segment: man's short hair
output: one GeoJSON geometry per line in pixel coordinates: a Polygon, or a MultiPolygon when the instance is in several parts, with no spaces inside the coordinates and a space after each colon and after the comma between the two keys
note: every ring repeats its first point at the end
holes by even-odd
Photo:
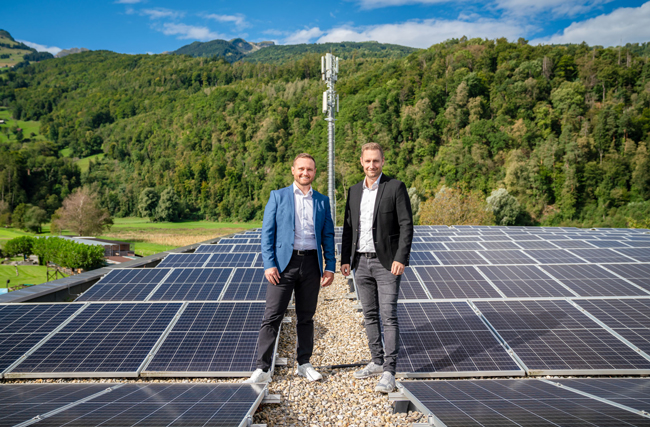
{"type": "Polygon", "coordinates": [[[296,161],[301,158],[305,158],[310,159],[314,162],[314,167],[316,167],[316,163],[314,157],[307,153],[299,153],[294,159],[292,166],[295,166],[296,161]]]}
{"type": "Polygon", "coordinates": [[[383,160],[384,157],[384,153],[382,148],[379,143],[371,142],[370,142],[363,145],[362,145],[361,149],[361,153],[362,157],[365,151],[372,150],[378,150],[380,153],[383,160]]]}

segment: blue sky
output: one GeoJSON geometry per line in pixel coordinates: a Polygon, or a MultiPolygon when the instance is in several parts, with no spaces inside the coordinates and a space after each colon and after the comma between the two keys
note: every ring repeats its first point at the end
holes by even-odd
{"type": "Polygon", "coordinates": [[[271,40],[279,44],[289,44],[337,41],[363,41],[372,40],[421,48],[455,37],[507,38],[513,40],[523,37],[534,43],[581,43],[609,46],[628,43],[650,41],[650,1],[574,0],[495,0],[484,2],[468,0],[334,0],[330,2],[286,1],[162,0],[71,0],[65,1],[15,0],[3,5],[0,14],[0,28],[9,31],[13,37],[38,49],[52,52],[73,47],[84,47],[93,50],[105,49],[123,53],[158,53],[174,50],[191,42],[241,37],[249,41],[271,40]]]}

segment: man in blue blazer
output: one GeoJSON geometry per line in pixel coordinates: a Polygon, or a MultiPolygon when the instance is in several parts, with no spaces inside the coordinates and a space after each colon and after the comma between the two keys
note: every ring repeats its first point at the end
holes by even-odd
{"type": "Polygon", "coordinates": [[[304,153],[296,156],[291,169],[295,182],[288,187],[272,191],[265,209],[261,242],[265,276],[269,282],[267,288],[265,312],[259,334],[257,368],[247,383],[271,381],[271,367],[278,331],[293,292],[295,296],[295,311],[297,319],[297,374],[313,381],[322,379],[321,374],[317,372],[309,362],[313,351],[313,317],[316,309],[320,287],[329,286],[333,281],[336,261],[334,251],[334,228],[330,211],[329,198],[310,188],[316,172],[315,160],[311,155],[304,153]],[[323,256],[326,262],[323,268],[323,256]]]}

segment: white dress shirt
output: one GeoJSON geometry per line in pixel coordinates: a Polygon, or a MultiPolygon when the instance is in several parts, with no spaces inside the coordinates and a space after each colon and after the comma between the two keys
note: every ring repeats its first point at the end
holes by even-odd
{"type": "Polygon", "coordinates": [[[313,216],[313,190],[311,187],[306,195],[293,183],[295,227],[294,228],[294,250],[310,250],[317,249],[317,246],[313,216]]]}
{"type": "Polygon", "coordinates": [[[378,191],[378,186],[383,172],[375,181],[370,188],[367,185],[366,177],[363,181],[363,188],[360,207],[360,215],[357,251],[364,253],[372,253],[376,252],[374,244],[373,232],[374,212],[374,208],[378,191]]]}

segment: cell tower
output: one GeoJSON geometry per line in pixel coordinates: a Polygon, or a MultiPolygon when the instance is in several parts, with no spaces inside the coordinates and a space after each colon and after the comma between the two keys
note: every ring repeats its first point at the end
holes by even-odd
{"type": "Polygon", "coordinates": [[[328,122],[328,195],[330,202],[332,221],[336,226],[336,209],[335,186],[335,114],[338,110],[339,102],[338,95],[335,90],[335,84],[339,69],[339,58],[334,56],[328,52],[325,56],[321,57],[321,66],[322,78],[326,83],[328,88],[323,94],[322,111],[328,116],[324,119],[328,122]]]}

